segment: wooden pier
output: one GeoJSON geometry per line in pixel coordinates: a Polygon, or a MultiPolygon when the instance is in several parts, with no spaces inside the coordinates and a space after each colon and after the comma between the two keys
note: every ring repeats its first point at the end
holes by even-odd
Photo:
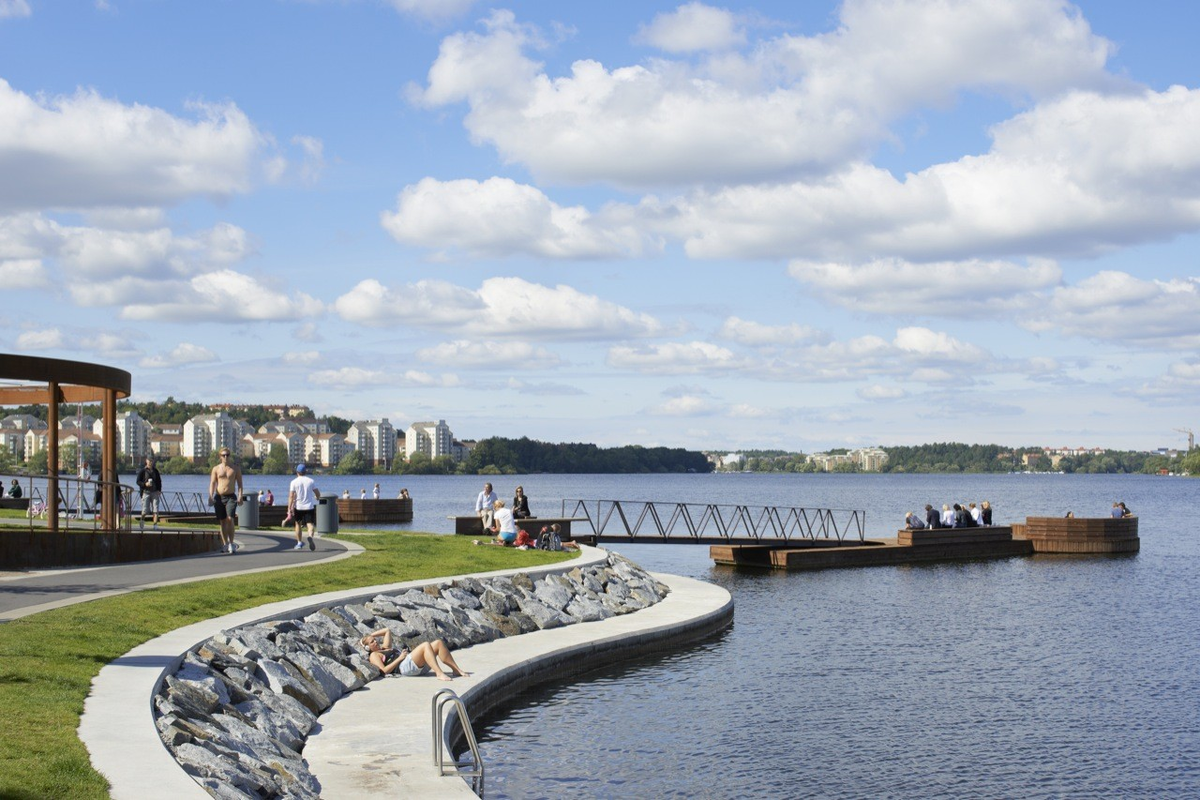
{"type": "Polygon", "coordinates": [[[1136,518],[1117,519],[1103,518],[1042,518],[1029,518],[1021,525],[942,529],[900,530],[895,537],[857,541],[821,539],[785,545],[710,545],[710,557],[718,564],[792,570],[814,570],[834,568],[884,566],[943,561],[1006,558],[1046,553],[1107,554],[1138,552],[1140,545],[1136,518]]]}

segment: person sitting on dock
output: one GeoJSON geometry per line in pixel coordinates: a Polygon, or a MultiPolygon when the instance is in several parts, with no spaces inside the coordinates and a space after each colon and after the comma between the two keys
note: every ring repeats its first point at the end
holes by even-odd
{"type": "Polygon", "coordinates": [[[992,508],[988,500],[982,502],[980,514],[981,524],[988,527],[992,526],[992,508]]]}
{"type": "Polygon", "coordinates": [[[410,651],[406,648],[399,650],[393,649],[390,629],[382,628],[366,635],[360,640],[360,644],[368,650],[370,662],[385,675],[398,671],[400,675],[407,677],[428,675],[432,671],[440,680],[447,681],[453,680],[437,661],[439,660],[457,676],[465,677],[471,674],[461,669],[452,656],[448,647],[442,639],[436,639],[418,644],[410,651]]]}
{"type": "Polygon", "coordinates": [[[1132,512],[1127,507],[1125,503],[1122,501],[1118,503],[1121,510],[1121,516],[1122,518],[1134,516],[1132,512]]]}
{"type": "Polygon", "coordinates": [[[411,499],[408,488],[401,488],[400,492],[398,496],[398,499],[406,500],[411,499]]]}
{"type": "Polygon", "coordinates": [[[955,527],[955,517],[953,512],[947,504],[943,504],[942,509],[942,527],[947,528],[951,528],[955,527]]]}
{"type": "Polygon", "coordinates": [[[980,524],[980,510],[974,502],[969,504],[968,511],[976,527],[980,524]]]}
{"type": "Polygon", "coordinates": [[[524,494],[522,486],[516,486],[512,510],[514,518],[519,519],[525,519],[533,517],[529,508],[527,496],[524,494]]]}
{"type": "Polygon", "coordinates": [[[926,527],[933,529],[939,529],[943,527],[940,513],[930,504],[926,504],[925,508],[926,516],[926,527]]]}
{"type": "Polygon", "coordinates": [[[1114,501],[1110,514],[1112,518],[1120,518],[1124,516],[1124,512],[1121,507],[1120,502],[1114,501]]]}
{"type": "Polygon", "coordinates": [[[911,530],[925,529],[926,525],[917,515],[915,515],[912,511],[907,511],[905,517],[905,528],[911,530]]]}
{"type": "Polygon", "coordinates": [[[8,497],[16,499],[22,498],[23,494],[23,490],[19,483],[18,479],[14,478],[11,483],[8,493],[8,497]]]}

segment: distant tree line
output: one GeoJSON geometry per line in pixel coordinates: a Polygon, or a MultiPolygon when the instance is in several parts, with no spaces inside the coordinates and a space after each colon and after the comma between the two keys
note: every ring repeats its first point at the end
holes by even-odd
{"type": "Polygon", "coordinates": [[[559,474],[602,473],[678,473],[711,471],[711,465],[703,453],[679,448],[628,446],[605,448],[585,443],[545,443],[524,437],[517,439],[494,437],[479,441],[461,467],[461,471],[468,474],[554,473],[559,474]]]}

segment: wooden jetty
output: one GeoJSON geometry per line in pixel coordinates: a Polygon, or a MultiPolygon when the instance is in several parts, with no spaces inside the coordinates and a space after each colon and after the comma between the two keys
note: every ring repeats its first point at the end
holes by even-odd
{"type": "Polygon", "coordinates": [[[1020,525],[941,529],[900,530],[894,538],[853,541],[819,539],[782,545],[710,545],[710,557],[719,564],[793,570],[811,570],[852,567],[883,566],[942,561],[1005,558],[1043,553],[1108,554],[1137,552],[1140,546],[1137,518],[1058,518],[1032,517],[1020,525]]]}

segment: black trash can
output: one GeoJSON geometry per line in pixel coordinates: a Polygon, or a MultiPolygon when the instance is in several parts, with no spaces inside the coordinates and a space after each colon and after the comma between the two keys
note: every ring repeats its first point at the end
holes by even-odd
{"type": "Polygon", "coordinates": [[[252,530],[258,529],[259,525],[259,492],[245,492],[241,498],[243,502],[238,504],[236,514],[238,528],[252,530]]]}
{"type": "Polygon", "coordinates": [[[321,534],[336,534],[339,529],[339,518],[336,498],[328,497],[320,497],[316,509],[316,531],[321,534]]]}

